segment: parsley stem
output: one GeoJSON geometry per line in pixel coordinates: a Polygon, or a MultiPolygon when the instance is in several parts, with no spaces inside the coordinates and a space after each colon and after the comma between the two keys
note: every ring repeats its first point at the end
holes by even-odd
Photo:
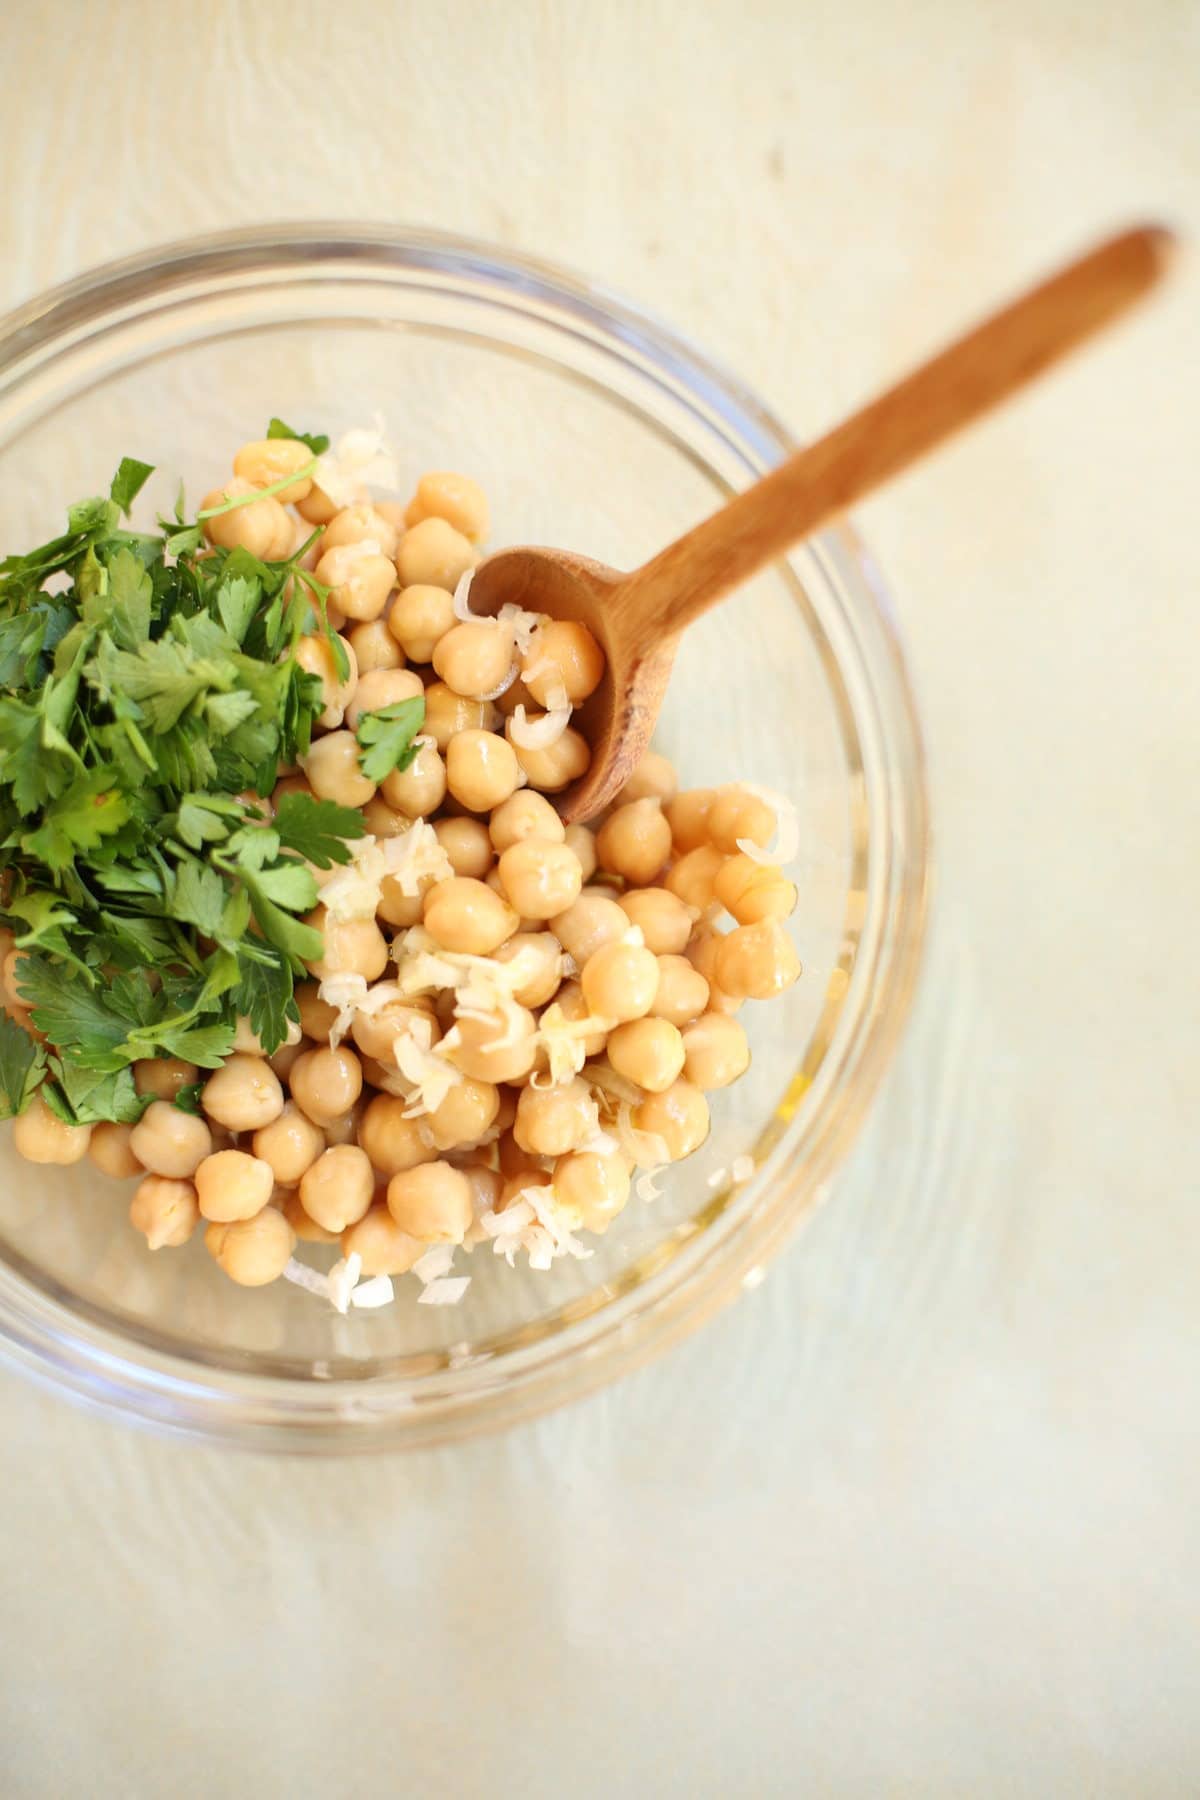
{"type": "Polygon", "coordinates": [[[249,493],[226,500],[223,504],[201,510],[197,515],[197,521],[202,522],[276,494],[296,482],[314,474],[319,458],[313,457],[309,463],[263,488],[254,489],[249,493]]]}

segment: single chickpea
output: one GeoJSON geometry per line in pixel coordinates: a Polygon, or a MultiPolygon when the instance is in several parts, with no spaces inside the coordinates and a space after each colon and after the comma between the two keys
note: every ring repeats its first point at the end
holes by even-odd
{"type": "Polygon", "coordinates": [[[343,637],[340,641],[349,665],[348,673],[344,679],[338,674],[332,646],[324,635],[309,635],[299,639],[294,650],[295,659],[303,670],[321,679],[324,708],[315,722],[325,730],[334,730],[342,724],[346,709],[353,697],[358,679],[358,664],[353,645],[343,637]]]}
{"type": "Polygon", "coordinates": [[[386,803],[410,820],[430,816],[443,802],[447,789],[446,766],[435,744],[423,741],[417,747],[415,757],[406,769],[392,771],[384,780],[381,791],[386,803]]]}
{"type": "Polygon", "coordinates": [[[254,1217],[230,1223],[212,1223],[206,1230],[204,1239],[205,1247],[225,1274],[239,1285],[252,1286],[267,1285],[282,1275],[295,1246],[295,1234],[281,1211],[268,1205],[254,1217]]]}
{"type": "Polygon", "coordinates": [[[795,907],[797,895],[795,886],[775,865],[759,863],[739,852],[727,859],[714,879],[714,896],[731,914],[740,926],[758,924],[765,920],[786,918],[795,907]]]}
{"type": "Polygon", "coordinates": [[[363,675],[371,672],[401,669],[404,665],[404,655],[388,627],[387,620],[382,617],[356,623],[347,634],[349,644],[353,648],[359,669],[363,675]]]}
{"type": "Polygon", "coordinates": [[[363,502],[343,508],[328,522],[322,542],[324,549],[374,542],[385,557],[395,559],[401,535],[394,522],[387,517],[378,504],[363,502]]]}
{"type": "Polygon", "coordinates": [[[519,921],[518,913],[481,881],[455,876],[436,885],[426,898],[424,912],[425,927],[441,947],[448,951],[487,956],[516,931],[519,921]]]}
{"type": "Polygon", "coordinates": [[[562,955],[559,940],[550,931],[538,932],[520,931],[509,939],[494,953],[493,961],[505,966],[519,958],[522,969],[528,970],[522,986],[514,990],[513,998],[521,1005],[533,1009],[550,1001],[560,987],[562,955]]]}
{"type": "Polygon", "coordinates": [[[736,1018],[717,1012],[709,1012],[702,1015],[686,1028],[682,1035],[685,1058],[683,1071],[688,1081],[703,1091],[722,1088],[739,1079],[748,1069],[751,1059],[746,1033],[736,1018]]]}
{"type": "Polygon", "coordinates": [[[748,839],[760,847],[767,846],[776,830],[776,813],[768,803],[737,785],[730,785],[717,790],[707,814],[708,837],[714,847],[730,856],[738,851],[738,838],[748,839]]]}
{"type": "Polygon", "coordinates": [[[343,1044],[335,1049],[324,1047],[307,1052],[293,1067],[290,1085],[293,1101],[310,1120],[323,1128],[351,1110],[362,1091],[362,1070],[359,1058],[343,1044]]]}
{"type": "Polygon", "coordinates": [[[375,1188],[374,1174],[368,1157],[362,1149],[351,1143],[329,1148],[310,1166],[301,1179],[299,1193],[301,1202],[307,1214],[327,1231],[339,1234],[364,1216],[370,1208],[375,1188]]]}
{"type": "Polygon", "coordinates": [[[681,1028],[704,1012],[709,1003],[710,989],[708,981],[684,955],[660,955],[658,959],[660,976],[659,986],[651,1014],[681,1028]]]}
{"type": "Polygon", "coordinates": [[[577,1215],[584,1229],[602,1234],[627,1203],[630,1191],[630,1172],[623,1158],[617,1154],[582,1153],[568,1155],[557,1163],[554,1173],[555,1192],[562,1207],[577,1215]]]}
{"type": "Polygon", "coordinates": [[[716,794],[715,789],[692,789],[680,793],[665,801],[663,809],[671,830],[675,850],[680,856],[708,844],[708,815],[716,794]]]}
{"type": "Polygon", "coordinates": [[[415,896],[404,893],[397,876],[385,876],[381,884],[377,916],[393,927],[405,929],[419,922],[422,916],[425,898],[436,884],[436,877],[430,873],[418,877],[419,893],[415,896]]]}
{"type": "MultiPolygon", "coordinates": [[[[552,1003],[559,1008],[563,1019],[570,1024],[592,1018],[593,1013],[585,998],[580,983],[572,980],[562,983],[552,1003]]],[[[601,1021],[600,1026],[583,1037],[582,1043],[585,1056],[590,1058],[599,1055],[604,1048],[609,1027],[606,1019],[601,1021]]]]}
{"type": "Polygon", "coordinates": [[[141,1181],[130,1203],[129,1216],[131,1224],[144,1235],[151,1250],[167,1247],[179,1247],[190,1239],[200,1218],[196,1188],[191,1181],[166,1178],[158,1175],[148,1175],[141,1181]]]}
{"type": "Polygon", "coordinates": [[[242,446],[234,457],[233,472],[254,488],[267,488],[291,473],[297,477],[273,496],[282,507],[306,499],[312,488],[311,475],[300,476],[299,472],[313,461],[313,453],[305,443],[296,439],[279,438],[253,441],[242,446]]]}
{"type": "Polygon", "coordinates": [[[671,833],[658,799],[640,799],[616,807],[597,833],[596,849],[599,866],[619,875],[633,886],[645,886],[650,884],[666,863],[671,851],[671,833]]]}
{"type": "Polygon", "coordinates": [[[212,1148],[211,1133],[205,1119],[183,1112],[166,1100],[155,1100],[130,1133],[130,1148],[144,1168],[154,1174],[177,1179],[190,1178],[212,1148]]]}
{"type": "MultiPolygon", "coordinates": [[[[264,1045],[247,1017],[240,1015],[237,1019],[233,1045],[235,1051],[258,1056],[265,1055],[264,1045]]],[[[289,1020],[286,1024],[285,1044],[289,1046],[298,1044],[302,1035],[301,1027],[298,1021],[289,1020]]]]}
{"type": "Polygon", "coordinates": [[[637,1130],[652,1133],[662,1138],[670,1161],[679,1161],[691,1154],[704,1142],[709,1130],[709,1109],[703,1093],[689,1081],[681,1078],[663,1092],[651,1094],[633,1111],[633,1124],[637,1130]]]}
{"type": "Polygon", "coordinates": [[[437,1150],[446,1151],[476,1144],[490,1128],[499,1110],[499,1091],[494,1083],[464,1077],[450,1089],[441,1103],[429,1116],[428,1121],[437,1150]]]}
{"type": "Polygon", "coordinates": [[[582,871],[574,854],[565,843],[530,837],[508,847],[500,856],[498,868],[506,893],[522,918],[544,920],[559,917],[579,899],[582,887],[582,871]]]}
{"type": "MultiPolygon", "coordinates": [[[[209,1117],[233,1132],[252,1131],[270,1123],[283,1112],[284,1100],[280,1082],[266,1061],[258,1057],[235,1053],[206,1082],[202,1095],[202,1107],[209,1117]]],[[[142,1154],[135,1141],[135,1149],[150,1169],[157,1166],[142,1154]]],[[[156,1169],[159,1173],[174,1173],[174,1170],[156,1169]]]]}
{"type": "Polygon", "coordinates": [[[801,973],[801,964],[791,941],[775,919],[769,919],[759,924],[739,926],[725,937],[718,950],[715,969],[718,986],[727,994],[758,999],[774,998],[791,986],[801,973]]]}
{"type": "MultiPolygon", "coordinates": [[[[524,748],[514,741],[517,758],[532,788],[544,792],[559,792],[582,776],[590,765],[591,755],[588,744],[579,732],[567,726],[553,745],[538,749],[524,748]]],[[[512,742],[511,719],[505,727],[512,742]]]]}
{"type": "Polygon", "coordinates": [[[439,750],[445,754],[451,741],[460,733],[468,730],[490,731],[496,721],[496,711],[492,702],[458,695],[445,682],[439,681],[429,685],[425,691],[426,708],[423,733],[433,738],[439,750]]]}
{"type": "Polygon", "coordinates": [[[359,1142],[379,1176],[386,1179],[400,1172],[434,1160],[437,1152],[422,1136],[417,1120],[405,1117],[408,1100],[381,1093],[370,1099],[359,1126],[359,1142]]]}
{"type": "Polygon", "coordinates": [[[218,1151],[201,1161],[195,1172],[194,1179],[200,1213],[208,1220],[225,1223],[254,1217],[269,1202],[275,1185],[273,1170],[268,1162],[236,1149],[218,1151]]]}
{"type": "Polygon", "coordinates": [[[103,1173],[115,1179],[127,1179],[143,1173],[143,1166],[132,1149],[130,1143],[132,1128],[128,1123],[101,1122],[93,1125],[88,1150],[90,1161],[103,1173]]]}
{"type": "Polygon", "coordinates": [[[456,625],[452,593],[441,587],[420,584],[405,587],[395,599],[387,619],[388,630],[404,652],[410,662],[424,664],[431,663],[436,644],[456,625]]]}
{"type": "MultiPolygon", "coordinates": [[[[289,555],[293,538],[292,522],[277,498],[267,495],[202,521],[204,534],[209,544],[228,550],[241,547],[260,560],[275,560],[289,555]]],[[[200,512],[257,491],[253,484],[236,475],[224,488],[211,491],[202,499],[200,512]]]]}
{"type": "Polygon", "coordinates": [[[547,1088],[526,1087],[520,1092],[512,1134],[518,1146],[533,1155],[560,1157],[577,1148],[593,1134],[597,1127],[596,1106],[587,1083],[577,1077],[569,1082],[547,1088]]]}
{"type": "Polygon", "coordinates": [[[398,1173],[388,1182],[387,1207],[397,1225],[404,1231],[424,1242],[461,1242],[473,1220],[472,1187],[460,1170],[444,1162],[432,1162],[398,1173]]]}
{"type": "Polygon", "coordinates": [[[320,998],[318,981],[305,981],[297,984],[294,991],[304,1037],[320,1042],[327,1042],[339,1011],[320,998]]]}
{"type": "Polygon", "coordinates": [[[582,990],[592,1014],[621,1023],[645,1016],[651,1010],[657,990],[659,976],[657,959],[651,951],[643,947],[618,942],[605,945],[593,954],[583,966],[581,977],[582,990]]]}
{"type": "Polygon", "coordinates": [[[617,804],[621,805],[642,799],[657,799],[665,805],[675,797],[678,789],[678,778],[673,764],[659,752],[647,749],[617,797],[617,804]]]}
{"type": "Polygon", "coordinates": [[[631,890],[620,896],[618,903],[631,924],[641,929],[647,947],[657,955],[682,954],[691,936],[694,919],[693,911],[667,889],[658,886],[631,890]]]}
{"type": "Polygon", "coordinates": [[[426,1251],[427,1245],[398,1226],[385,1204],[372,1205],[363,1217],[346,1229],[341,1238],[342,1253],[347,1259],[353,1254],[359,1255],[364,1277],[407,1273],[426,1251]]]}
{"type": "Polygon", "coordinates": [[[589,882],[595,873],[597,866],[597,856],[594,833],[583,824],[571,824],[565,828],[565,841],[580,863],[584,883],[589,882]]]}
{"type": "Polygon", "coordinates": [[[378,839],[385,840],[403,835],[411,826],[413,820],[389,806],[381,794],[377,795],[362,808],[363,820],[368,832],[378,839]]]}
{"type": "Polygon", "coordinates": [[[687,958],[708,984],[709,994],[705,1010],[731,1014],[739,1010],[744,1002],[744,996],[727,994],[717,981],[717,962],[726,934],[714,927],[707,927],[696,932],[686,951],[687,958]]]}
{"type": "Polygon", "coordinates": [[[135,1089],[139,1095],[152,1094],[160,1099],[171,1100],[182,1088],[194,1085],[199,1080],[199,1068],[192,1063],[169,1057],[158,1057],[133,1063],[135,1089]]]}
{"type": "Polygon", "coordinates": [[[571,704],[578,705],[598,688],[605,671],[605,655],[587,626],[576,621],[550,619],[536,628],[522,663],[522,679],[539,706],[548,707],[555,687],[563,687],[571,704]]]}
{"type": "Polygon", "coordinates": [[[339,1242],[339,1234],[328,1231],[308,1216],[297,1190],[279,1190],[271,1203],[277,1205],[299,1240],[323,1244],[339,1242]]]}
{"type": "Polygon", "coordinates": [[[489,827],[490,838],[497,855],[524,839],[534,836],[549,841],[563,842],[566,836],[560,816],[544,796],[526,788],[515,791],[492,811],[489,827]]]}
{"type": "Polygon", "coordinates": [[[377,785],[363,774],[359,762],[359,746],[354,731],[336,730],[314,740],[303,762],[305,773],[315,793],[319,798],[350,807],[361,807],[375,795],[377,785]]]}
{"type": "Polygon", "coordinates": [[[461,817],[448,817],[437,821],[434,827],[435,833],[456,875],[476,879],[483,879],[493,865],[493,849],[487,829],[479,820],[461,817]]]}
{"type": "Polygon", "coordinates": [[[424,691],[420,677],[409,669],[382,669],[361,674],[352,700],[346,710],[345,721],[348,728],[355,733],[363,716],[408,699],[420,698],[424,691]]]}
{"type": "Polygon", "coordinates": [[[483,490],[471,477],[449,471],[431,471],[420,477],[415,495],[405,511],[405,522],[410,528],[429,518],[444,519],[474,545],[486,539],[489,527],[489,506],[483,490]]]}
{"type": "Polygon", "coordinates": [[[467,697],[490,697],[504,682],[512,668],[515,652],[514,629],[510,623],[488,619],[457,623],[442,637],[434,648],[432,660],[435,671],[454,693],[467,697]]]}
{"type": "Polygon", "coordinates": [[[683,1072],[685,1059],[685,1044],[678,1028],[665,1019],[647,1016],[618,1026],[609,1036],[605,1047],[609,1060],[615,1071],[648,1092],[657,1093],[666,1091],[683,1072]]]}
{"type": "Polygon", "coordinates": [[[35,1163],[69,1166],[79,1162],[87,1155],[92,1133],[91,1125],[66,1125],[52,1112],[40,1094],[35,1094],[29,1105],[14,1121],[13,1145],[25,1160],[35,1163]]]}
{"type": "Polygon", "coordinates": [[[521,771],[514,750],[505,738],[489,731],[465,730],[450,739],[446,752],[447,781],[450,793],[462,805],[474,812],[489,811],[507,801],[517,790],[521,777],[521,771]]]}
{"type": "Polygon", "coordinates": [[[551,919],[550,928],[580,969],[604,945],[617,942],[630,928],[629,917],[615,900],[598,894],[582,894],[571,906],[551,919]]]}
{"type": "Polygon", "coordinates": [[[357,973],[370,982],[379,978],[389,965],[388,943],[373,919],[338,919],[332,917],[319,905],[305,922],[323,934],[323,955],[309,966],[312,972],[319,980],[336,973],[357,973]]]}
{"type": "Polygon", "coordinates": [[[331,589],[330,600],[348,620],[360,622],[378,620],[382,615],[396,579],[394,565],[388,557],[371,551],[363,543],[352,543],[325,549],[316,569],[316,579],[331,589]]]}
{"type": "Polygon", "coordinates": [[[337,514],[339,510],[338,506],[320,486],[315,479],[309,493],[296,504],[296,510],[309,525],[318,525],[327,526],[337,514]]]}
{"type": "Polygon", "coordinates": [[[518,1081],[534,1069],[537,1061],[534,1016],[526,1009],[521,1007],[519,1019],[511,1020],[500,1011],[486,1017],[477,1015],[465,1016],[457,1021],[449,1048],[443,1042],[444,1054],[463,1073],[475,1079],[495,1083],[518,1081]]]}
{"type": "Polygon", "coordinates": [[[663,885],[686,905],[701,913],[713,904],[715,896],[714,883],[725,859],[722,853],[708,844],[686,853],[675,862],[664,878],[663,885]]]}
{"type": "Polygon", "coordinates": [[[252,1140],[253,1156],[271,1166],[275,1183],[284,1188],[295,1186],[306,1171],[322,1153],[325,1147],[323,1132],[292,1101],[288,1101],[276,1119],[255,1131],[252,1140]]]}
{"type": "Polygon", "coordinates": [[[397,551],[396,566],[402,586],[430,585],[447,589],[452,593],[461,577],[476,564],[476,553],[468,539],[442,518],[430,517],[409,528],[397,551]]]}
{"type": "MultiPolygon", "coordinates": [[[[369,1057],[385,1067],[395,1068],[394,1046],[397,1036],[409,1032],[415,1021],[432,1021],[432,1014],[427,1002],[405,997],[395,982],[379,984],[370,990],[371,1010],[357,1010],[350,1029],[355,1043],[364,1057],[369,1057]]],[[[435,1022],[432,1027],[435,1043],[440,1033],[435,1022]]]]}

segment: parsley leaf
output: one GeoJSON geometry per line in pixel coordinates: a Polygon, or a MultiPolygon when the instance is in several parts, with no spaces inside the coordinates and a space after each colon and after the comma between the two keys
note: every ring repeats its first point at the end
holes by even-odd
{"type": "Polygon", "coordinates": [[[35,1075],[40,1076],[46,1060],[38,1042],[6,1013],[0,1013],[0,1117],[13,1117],[22,1110],[36,1082],[30,1079],[35,1075]]]}
{"type": "Polygon", "coordinates": [[[293,1002],[293,973],[287,957],[273,949],[268,949],[269,961],[259,957],[242,963],[242,978],[233,993],[233,1002],[238,1014],[247,1018],[268,1054],[272,1054],[285,1041],[289,1019],[298,1020],[298,1012],[293,1002]]]}
{"type": "Polygon", "coordinates": [[[279,418],[273,417],[270,421],[266,434],[268,439],[291,439],[303,442],[314,455],[320,455],[328,450],[330,442],[328,435],[320,434],[307,434],[296,431],[279,418]]]}
{"type": "Polygon", "coordinates": [[[125,516],[129,515],[132,502],[154,470],[154,466],[129,457],[123,457],[110,486],[110,497],[125,516]]]}
{"type": "Polygon", "coordinates": [[[57,873],[72,864],[77,851],[94,849],[104,837],[120,830],[130,817],[129,804],[117,787],[117,772],[114,768],[102,766],[83,773],[44,811],[40,828],[21,837],[21,848],[57,873]]]}
{"type": "Polygon", "coordinates": [[[274,827],[282,846],[323,869],[350,861],[352,854],[348,843],[365,835],[366,827],[360,811],[300,793],[287,793],[280,801],[276,809],[274,827]]]}
{"type": "Polygon", "coordinates": [[[172,916],[196,926],[204,936],[215,938],[221,935],[222,921],[227,898],[224,880],[218,871],[189,857],[181,862],[176,872],[170,898],[172,916]]]}
{"type": "Polygon", "coordinates": [[[379,783],[394,770],[405,770],[417,755],[413,741],[424,723],[425,701],[422,695],[400,701],[363,715],[356,730],[360,748],[359,765],[366,779],[379,783]]]}

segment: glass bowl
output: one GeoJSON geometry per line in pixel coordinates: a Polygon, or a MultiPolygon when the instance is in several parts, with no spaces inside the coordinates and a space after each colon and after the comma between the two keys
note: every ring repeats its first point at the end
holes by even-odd
{"type": "MultiPolygon", "coordinates": [[[[801,816],[800,902],[792,924],[805,974],[783,1001],[743,1009],[755,1060],[743,1082],[713,1097],[713,1133],[703,1149],[667,1175],[658,1201],[632,1204],[588,1258],[537,1275],[479,1250],[462,1266],[474,1279],[457,1308],[416,1305],[416,1279],[399,1281],[395,1306],[341,1317],[293,1285],[237,1290],[213,1266],[200,1242],[152,1256],[125,1219],[130,1189],[92,1171],[27,1166],[0,1132],[0,1348],[15,1366],[101,1411],[184,1434],[266,1448],[327,1451],[431,1443],[508,1423],[591,1390],[656,1354],[748,1284],[824,1192],[864,1116],[905,1019],[919,958],[927,896],[927,814],[919,732],[889,600],[872,563],[847,529],[826,532],[692,629],[682,645],[657,739],[691,786],[745,778],[791,794],[801,816]]],[[[232,451],[277,413],[303,430],[338,431],[382,413],[410,484],[424,467],[465,467],[492,497],[496,541],[558,544],[631,567],[791,450],[788,435],[751,393],[660,324],[601,288],[493,248],[434,234],[312,224],[221,234],[108,266],[32,301],[0,323],[0,542],[7,553],[57,531],[67,501],[103,490],[124,453],[158,464],[148,502],[169,511],[180,476],[194,498],[227,475],[232,451]]]]}

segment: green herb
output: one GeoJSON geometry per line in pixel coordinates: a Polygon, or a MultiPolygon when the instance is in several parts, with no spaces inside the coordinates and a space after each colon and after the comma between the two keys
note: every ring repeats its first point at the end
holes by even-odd
{"type": "Polygon", "coordinates": [[[126,456],[121,462],[110,486],[110,497],[118,506],[125,516],[129,515],[132,502],[152,473],[154,466],[126,456]]]}
{"type": "Polygon", "coordinates": [[[307,434],[296,431],[279,418],[273,416],[267,430],[267,439],[291,439],[302,442],[313,452],[314,456],[319,456],[329,449],[330,440],[328,436],[323,434],[307,434]]]}
{"type": "Polygon", "coordinates": [[[416,755],[415,739],[424,721],[425,703],[423,695],[400,701],[363,715],[357,729],[357,740],[360,746],[359,765],[366,779],[379,783],[395,769],[403,770],[410,766],[416,755]]]}

